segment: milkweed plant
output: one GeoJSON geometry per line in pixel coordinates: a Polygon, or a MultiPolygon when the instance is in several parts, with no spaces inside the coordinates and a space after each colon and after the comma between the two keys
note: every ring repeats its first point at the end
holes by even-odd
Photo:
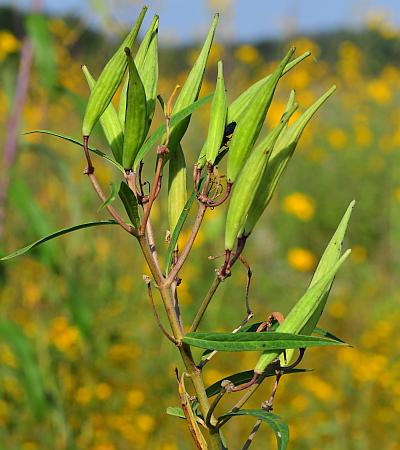
{"type": "Polygon", "coordinates": [[[60,235],[84,228],[111,224],[118,225],[133,238],[132,245],[139,245],[151,276],[143,276],[156,325],[176,349],[182,359],[183,369],[176,372],[178,391],[177,406],[168,407],[167,413],[185,421],[196,448],[227,449],[232,445],[223,433],[225,424],[242,416],[252,416],[256,422],[247,439],[239,448],[247,449],[251,445],[258,429],[264,423],[274,431],[278,450],[286,450],[289,440],[288,425],[273,412],[275,394],[282,376],[305,371],[299,367],[306,348],[330,345],[344,346],[344,342],[317,326],[326,303],[335,275],[349,255],[350,249],[342,253],[342,243],[354,203],[350,204],[326,248],[306,291],[286,315],[265,310],[259,321],[252,322],[253,315],[247,298],[252,272],[243,252],[259,219],[268,205],[309,121],[335,90],[334,85],[288,125],[298,107],[295,91],[291,92],[281,119],[263,138],[259,138],[269,108],[279,81],[285,74],[309,56],[309,51],[295,58],[295,49],[291,47],[275,70],[242,92],[232,103],[228,103],[222,60],[217,65],[215,87],[213,94],[198,98],[219,17],[215,16],[199,55],[182,86],[171,86],[171,96],[164,101],[157,93],[158,71],[158,16],[154,17],[135,53],[135,42],[147,9],[144,7],[131,31],[104,67],[97,81],[86,66],[81,66],[90,90],[82,127],[82,142],[57,133],[47,132],[82,146],[86,164],[84,173],[111,218],[82,224],[63,229],[1,259],[6,260],[26,252],[35,246],[60,235]],[[223,254],[223,260],[204,299],[198,301],[199,307],[191,323],[184,323],[179,308],[180,285],[189,281],[181,278],[182,268],[187,261],[207,211],[227,205],[223,254]],[[228,282],[237,266],[242,264],[247,270],[246,302],[247,314],[240,324],[233,324],[232,329],[225,332],[200,332],[203,317],[221,283],[228,282]],[[207,387],[204,382],[203,370],[219,352],[248,352],[257,352],[260,358],[253,369],[235,373],[207,387]],[[188,129],[191,115],[209,101],[210,105],[208,132],[194,167],[187,170],[182,140],[188,129]],[[120,181],[114,196],[106,196],[98,181],[92,155],[103,158],[120,171],[120,181]],[[167,216],[157,228],[152,226],[151,213],[163,187],[167,189],[167,216]],[[266,380],[272,378],[270,395],[260,403],[260,409],[246,409],[246,402],[266,380]],[[104,153],[90,146],[90,136],[97,121],[101,126],[112,153],[104,153]],[[155,242],[163,237],[168,227],[168,249],[162,259],[155,242]],[[164,119],[158,128],[151,125],[156,107],[161,107],[164,119]],[[155,169],[151,184],[144,176],[143,166],[155,169]],[[164,309],[162,317],[155,304],[154,295],[160,295],[164,309]],[[177,245],[182,231],[189,229],[188,238],[182,247],[177,245]],[[191,225],[187,225],[189,212],[197,208],[196,218],[191,225]],[[236,399],[233,407],[224,406],[228,397],[236,399]],[[118,89],[119,103],[116,109],[112,101],[118,89]],[[201,356],[195,358],[193,348],[203,349],[201,356]],[[121,202],[118,207],[114,202],[117,192],[121,202]],[[168,173],[168,183],[163,182],[168,173]]]}

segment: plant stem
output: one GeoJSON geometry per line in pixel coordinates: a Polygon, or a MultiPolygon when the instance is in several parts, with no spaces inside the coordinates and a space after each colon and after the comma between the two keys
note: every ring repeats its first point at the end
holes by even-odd
{"type": "Polygon", "coordinates": [[[205,214],[207,206],[203,204],[200,204],[198,213],[193,226],[191,232],[190,236],[176,263],[169,274],[166,280],[166,284],[170,284],[177,276],[185,261],[189,254],[195,240],[205,214]]]}
{"type": "Polygon", "coordinates": [[[218,277],[216,277],[213,282],[202,303],[199,309],[191,326],[189,331],[192,332],[196,331],[210,302],[219,286],[222,280],[218,277]]]}
{"type": "MultiPolygon", "coordinates": [[[[200,369],[196,365],[192,356],[190,347],[186,344],[182,343],[183,333],[180,324],[180,320],[176,313],[171,285],[163,276],[157,267],[145,236],[138,236],[138,240],[144,256],[151,272],[159,289],[174,338],[177,340],[177,345],[187,372],[190,377],[204,418],[206,418],[210,407],[200,369]]],[[[213,450],[221,450],[219,434],[209,430],[210,443],[213,450]]],[[[217,422],[212,416],[211,420],[213,424],[217,422]]]]}

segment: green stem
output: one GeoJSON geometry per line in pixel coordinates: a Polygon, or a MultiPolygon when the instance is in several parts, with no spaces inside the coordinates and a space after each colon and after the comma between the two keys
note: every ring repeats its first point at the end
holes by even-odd
{"type": "MultiPolygon", "coordinates": [[[[166,281],[154,260],[145,236],[139,236],[138,240],[144,256],[160,292],[171,329],[174,337],[177,341],[177,345],[187,372],[190,377],[198,399],[203,416],[206,418],[210,407],[200,369],[196,365],[193,358],[190,347],[186,344],[182,343],[183,333],[180,324],[180,320],[176,313],[174,306],[174,302],[171,284],[166,281]]],[[[209,430],[209,437],[212,450],[220,450],[221,446],[219,434],[213,430],[209,430]]],[[[217,423],[214,417],[211,420],[213,424],[217,423]]]]}
{"type": "Polygon", "coordinates": [[[189,331],[192,332],[196,331],[210,302],[219,286],[222,280],[218,277],[216,277],[213,282],[202,303],[199,309],[191,326],[189,331]]]}

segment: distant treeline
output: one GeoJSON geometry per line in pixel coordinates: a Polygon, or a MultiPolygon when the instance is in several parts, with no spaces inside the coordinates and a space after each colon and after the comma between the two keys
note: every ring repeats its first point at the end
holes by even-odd
{"type": "MultiPolygon", "coordinates": [[[[382,33],[377,29],[368,28],[359,30],[338,30],[306,35],[319,46],[320,50],[319,58],[329,63],[333,68],[338,59],[340,45],[344,40],[353,43],[363,51],[363,64],[360,70],[367,75],[376,75],[387,65],[400,66],[400,32],[391,34],[382,33]]],[[[79,26],[81,31],[79,37],[72,46],[71,50],[78,58],[81,54],[97,56],[95,54],[111,54],[114,47],[109,37],[97,30],[87,26],[79,19],[66,15],[63,19],[72,28],[79,26]]],[[[194,44],[190,46],[163,47],[161,58],[161,63],[165,62],[164,66],[167,70],[164,75],[176,73],[184,69],[187,60],[184,55],[193,48],[194,44]]],[[[24,35],[24,25],[25,17],[24,13],[9,7],[0,7],[0,29],[9,29],[20,38],[24,35]]],[[[287,46],[290,39],[283,41],[279,39],[267,39],[252,43],[266,61],[280,59],[283,51],[283,46],[287,46]]],[[[226,49],[229,54],[233,53],[235,49],[241,43],[235,43],[226,49]]]]}

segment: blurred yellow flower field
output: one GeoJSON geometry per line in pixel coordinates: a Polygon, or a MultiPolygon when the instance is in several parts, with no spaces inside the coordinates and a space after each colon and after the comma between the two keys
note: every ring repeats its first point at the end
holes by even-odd
{"type": "MultiPolygon", "coordinates": [[[[319,257],[349,202],[354,198],[356,205],[345,246],[354,249],[334,285],[321,326],[351,345],[346,349],[327,348],[307,350],[303,365],[313,372],[284,376],[275,412],[289,420],[292,449],[363,450],[399,450],[400,378],[400,294],[398,278],[400,269],[400,62],[387,59],[380,71],[372,72],[363,66],[367,50],[345,36],[337,43],[335,60],[325,58],[322,45],[306,36],[294,39],[299,53],[311,49],[313,56],[283,78],[267,120],[267,128],[277,125],[291,87],[297,90],[300,113],[334,83],[339,88],[301,139],[295,157],[245,252],[254,274],[249,300],[256,314],[266,319],[273,310],[285,314],[306,289],[319,257]]],[[[44,245],[16,260],[0,266],[0,319],[11,324],[15,345],[0,340],[0,448],[28,450],[51,449],[125,450],[129,449],[189,450],[192,446],[184,421],[164,414],[167,406],[178,406],[174,350],[156,328],[140,274],[147,273],[136,246],[117,229],[104,229],[82,231],[44,245]]],[[[20,139],[17,163],[13,169],[1,252],[5,254],[61,227],[106,217],[82,172],[85,163],[79,148],[49,136],[23,135],[20,139]]],[[[98,74],[104,55],[89,53],[75,46],[84,31],[58,18],[48,20],[54,45],[58,86],[48,93],[38,67],[33,66],[27,100],[23,110],[23,131],[44,128],[80,138],[81,121],[88,92],[79,64],[85,62],[98,74]]],[[[182,314],[191,318],[205,292],[202,285],[210,283],[220,260],[207,259],[222,254],[225,212],[209,210],[185,274],[193,283],[180,286],[182,314]]],[[[230,101],[248,85],[269,73],[277,62],[254,45],[241,43],[231,52],[226,81],[230,101]]],[[[224,332],[245,318],[246,271],[237,266],[237,277],[225,281],[206,318],[224,332]]],[[[193,115],[190,137],[183,142],[189,165],[197,159],[208,125],[207,107],[193,115]]],[[[0,33],[0,70],[15,75],[21,41],[13,34],[3,29],[0,33]]],[[[194,49],[180,50],[180,65],[174,65],[159,82],[160,92],[165,99],[187,74],[186,62],[193,62],[194,49]]],[[[204,371],[208,385],[238,369],[227,355],[217,355],[214,367],[204,371]]],[[[12,90],[0,87],[0,135],[4,142],[6,122],[12,103],[12,90]]],[[[217,45],[210,57],[210,69],[201,94],[213,91],[217,60],[224,56],[223,45],[217,45]]],[[[240,443],[248,436],[253,423],[231,421],[226,429],[240,443]]],[[[98,159],[95,167],[105,191],[117,176],[98,159]]],[[[384,41],[400,43],[400,33],[370,25],[384,41]]],[[[259,444],[275,445],[273,435],[265,427],[257,438],[259,444]]],[[[96,129],[92,145],[108,152],[103,135],[96,129]]],[[[256,359],[252,353],[241,357],[242,370],[252,369],[256,359]]],[[[268,396],[271,382],[251,404],[256,407],[268,396]]],[[[155,223],[165,223],[167,212],[160,208],[153,216],[155,223]]],[[[166,253],[167,243],[157,242],[161,252],[166,253]]],[[[188,231],[181,235],[182,242],[188,239],[188,231]]]]}

